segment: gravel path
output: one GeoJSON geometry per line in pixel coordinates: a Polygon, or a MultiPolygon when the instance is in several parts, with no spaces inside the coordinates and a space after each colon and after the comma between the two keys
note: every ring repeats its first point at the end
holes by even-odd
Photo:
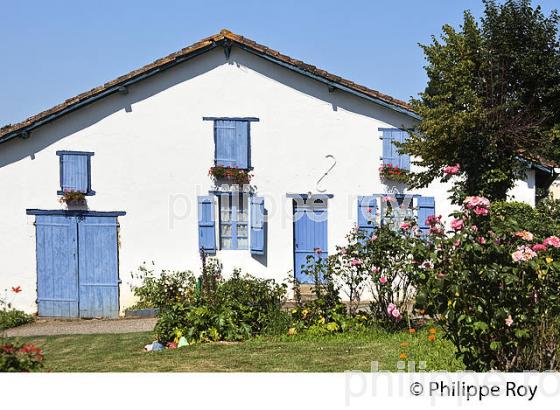
{"type": "Polygon", "coordinates": [[[51,320],[39,319],[34,323],[7,330],[7,337],[18,336],[35,336],[58,335],[81,334],[121,333],[153,331],[157,318],[142,318],[140,319],[124,319],[102,320],[98,319],[86,320],[51,320]]]}

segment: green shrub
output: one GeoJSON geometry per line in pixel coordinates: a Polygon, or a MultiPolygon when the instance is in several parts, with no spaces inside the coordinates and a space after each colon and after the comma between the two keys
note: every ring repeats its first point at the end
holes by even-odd
{"type": "Polygon", "coordinates": [[[26,344],[18,341],[12,342],[2,342],[0,339],[0,372],[27,372],[36,371],[42,368],[44,358],[42,350],[32,344],[26,344]]]}
{"type": "Polygon", "coordinates": [[[560,245],[555,225],[549,226],[541,212],[520,204],[490,204],[482,197],[468,197],[464,210],[456,213],[452,226],[455,232],[445,235],[439,218],[432,218],[430,239],[426,244],[428,251],[425,261],[434,267],[419,275],[419,292],[416,300],[418,307],[426,310],[445,330],[445,336],[454,343],[460,356],[468,369],[478,371],[496,370],[509,371],[558,369],[556,355],[559,347],[560,283],[560,245]]]}
{"type": "Polygon", "coordinates": [[[30,323],[34,322],[34,317],[31,315],[19,310],[13,309],[8,309],[4,310],[0,310],[0,330],[8,329],[30,323]]]}
{"type": "Polygon", "coordinates": [[[239,271],[234,271],[230,279],[224,280],[221,273],[222,267],[218,260],[214,258],[204,259],[202,275],[197,279],[189,272],[164,272],[158,277],[151,271],[143,269],[143,284],[135,288],[135,294],[159,310],[155,333],[158,341],[165,343],[175,340],[184,335],[190,343],[225,340],[230,341],[239,341],[258,334],[280,331],[284,332],[288,326],[286,313],[281,310],[285,298],[286,286],[277,284],[272,280],[259,279],[249,275],[241,275],[239,271]]]}

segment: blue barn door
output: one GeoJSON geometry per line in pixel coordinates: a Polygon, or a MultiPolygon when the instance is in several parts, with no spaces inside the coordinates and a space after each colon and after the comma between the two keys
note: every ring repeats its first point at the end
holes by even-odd
{"type": "Polygon", "coordinates": [[[315,259],[327,257],[327,211],[326,204],[302,204],[294,203],[294,270],[295,278],[301,283],[314,283],[314,277],[304,272],[309,262],[309,255],[315,259]],[[315,251],[320,248],[321,254],[315,251]]]}
{"type": "Polygon", "coordinates": [[[37,271],[38,315],[46,317],[78,317],[78,306],[79,301],[78,286],[77,222],[76,217],[43,215],[45,216],[37,216],[36,223],[37,271]]]}
{"type": "Polygon", "coordinates": [[[117,318],[119,313],[119,287],[118,266],[117,221],[116,217],[105,217],[87,216],[78,218],[79,290],[79,309],[80,317],[85,318],[103,317],[108,318],[117,318]]]}

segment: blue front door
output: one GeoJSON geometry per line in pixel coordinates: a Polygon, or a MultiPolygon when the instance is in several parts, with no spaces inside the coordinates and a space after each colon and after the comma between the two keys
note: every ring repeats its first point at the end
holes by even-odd
{"type": "Polygon", "coordinates": [[[327,209],[324,203],[310,203],[312,204],[294,202],[294,220],[293,224],[294,234],[294,268],[295,278],[301,283],[314,283],[314,277],[304,271],[310,268],[309,263],[313,264],[318,258],[327,258],[327,209]]]}
{"type": "Polygon", "coordinates": [[[117,235],[117,221],[115,217],[48,215],[38,215],[36,220],[37,252],[37,276],[38,310],[39,316],[58,317],[118,317],[119,307],[119,293],[117,235]]]}

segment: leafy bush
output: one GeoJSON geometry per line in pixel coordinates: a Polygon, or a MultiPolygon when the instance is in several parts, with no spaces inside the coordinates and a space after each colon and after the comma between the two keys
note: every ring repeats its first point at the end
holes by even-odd
{"type": "Polygon", "coordinates": [[[141,285],[132,287],[133,294],[139,299],[135,306],[141,306],[144,308],[163,308],[175,302],[187,303],[194,301],[195,286],[196,280],[193,273],[189,271],[180,272],[163,270],[158,276],[153,270],[144,264],[138,268],[138,274],[132,275],[133,279],[140,279],[141,285]]]}
{"type": "MultiPolygon", "coordinates": [[[[6,288],[4,297],[0,297],[0,331],[3,330],[23,325],[34,321],[34,317],[31,315],[19,310],[14,309],[12,306],[12,301],[8,301],[8,291],[6,288]]],[[[11,292],[14,296],[19,294],[22,290],[20,286],[16,286],[11,288],[11,292]]]]}
{"type": "Polygon", "coordinates": [[[479,371],[494,369],[505,371],[558,369],[557,355],[560,339],[559,326],[560,302],[558,291],[560,284],[560,239],[554,236],[558,234],[555,227],[546,226],[546,220],[540,212],[519,204],[496,204],[491,207],[484,197],[468,197],[462,211],[455,213],[455,219],[451,223],[454,232],[446,236],[439,218],[431,218],[430,240],[426,244],[428,251],[424,262],[434,267],[419,275],[420,288],[416,301],[418,306],[435,318],[445,330],[445,334],[455,345],[459,354],[468,369],[479,371]],[[527,226],[539,234],[528,231],[527,226]]]}
{"type": "Polygon", "coordinates": [[[40,370],[43,366],[43,362],[44,358],[42,349],[38,348],[32,344],[21,343],[19,341],[3,343],[0,339],[0,372],[28,372],[40,370]]]}
{"type": "Polygon", "coordinates": [[[191,272],[171,272],[165,271],[158,277],[151,271],[143,269],[143,284],[134,288],[134,293],[147,303],[159,309],[158,321],[155,327],[155,332],[158,340],[164,344],[184,336],[190,343],[225,340],[232,341],[243,340],[254,335],[276,331],[278,328],[287,329],[286,314],[281,311],[287,287],[277,284],[272,280],[265,280],[246,275],[241,275],[239,271],[234,271],[231,279],[225,280],[221,276],[222,266],[216,258],[205,259],[202,275],[197,279],[191,272]]]}
{"type": "Polygon", "coordinates": [[[0,330],[12,328],[33,322],[35,317],[22,311],[14,309],[6,309],[4,310],[0,310],[0,330]]]}

